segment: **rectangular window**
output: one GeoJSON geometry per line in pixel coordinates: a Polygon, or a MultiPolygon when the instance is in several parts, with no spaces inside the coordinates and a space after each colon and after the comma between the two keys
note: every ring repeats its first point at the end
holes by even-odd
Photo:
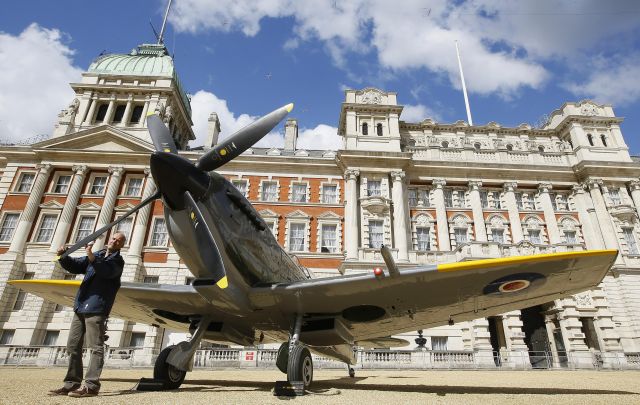
{"type": "Polygon", "coordinates": [[[456,190],[458,191],[454,191],[454,206],[460,208],[462,208],[466,206],[465,201],[465,192],[461,190],[456,190]]]}
{"type": "Polygon", "coordinates": [[[4,216],[2,224],[0,227],[0,242],[5,242],[10,241],[13,235],[15,229],[17,225],[19,217],[19,214],[15,213],[8,213],[4,216]]]}
{"type": "Polygon", "coordinates": [[[102,122],[105,119],[108,108],[108,103],[103,103],[98,106],[98,109],[96,115],[95,122],[98,123],[102,122]]]}
{"type": "Polygon", "coordinates": [[[142,114],[144,106],[140,105],[136,105],[133,109],[130,120],[130,124],[132,124],[139,123],[142,116],[142,114]]]}
{"type": "Polygon", "coordinates": [[[42,217],[39,228],[36,235],[35,242],[41,242],[39,243],[49,242],[53,235],[57,220],[57,215],[51,214],[46,214],[42,217]]]}
{"type": "Polygon", "coordinates": [[[377,180],[368,180],[367,183],[367,192],[368,196],[380,196],[382,195],[381,188],[381,181],[377,180]]]}
{"type": "Polygon", "coordinates": [[[529,242],[531,242],[533,244],[540,244],[542,243],[540,235],[540,230],[529,230],[529,242]]]}
{"type": "Polygon", "coordinates": [[[59,331],[55,330],[47,330],[43,340],[43,345],[46,346],[55,346],[57,342],[59,335],[59,331]]]}
{"type": "Polygon", "coordinates": [[[262,200],[264,201],[268,201],[273,202],[278,201],[277,187],[277,183],[275,182],[269,181],[267,182],[263,182],[262,185],[262,200]]]}
{"type": "Polygon", "coordinates": [[[417,204],[423,206],[427,207],[430,206],[429,197],[429,191],[427,190],[418,190],[417,193],[417,200],[418,198],[417,204]]]}
{"type": "Polygon", "coordinates": [[[576,232],[574,231],[564,231],[565,240],[567,244],[577,244],[576,232]]]}
{"type": "Polygon", "coordinates": [[[418,204],[417,189],[409,189],[408,192],[408,196],[409,204],[411,207],[419,205],[418,204]]]}
{"type": "Polygon", "coordinates": [[[480,194],[481,204],[482,208],[489,208],[489,200],[488,193],[484,191],[483,190],[480,194]]]}
{"type": "Polygon", "coordinates": [[[248,195],[247,188],[248,182],[245,180],[233,180],[232,183],[235,188],[236,188],[246,199],[248,195]]]}
{"type": "Polygon", "coordinates": [[[447,349],[448,337],[444,336],[434,336],[431,338],[431,342],[432,350],[435,351],[446,351],[447,349]]]}
{"type": "Polygon", "coordinates": [[[139,177],[133,177],[131,178],[130,178],[127,184],[125,192],[125,196],[136,196],[136,197],[141,195],[142,188],[143,178],[139,177]]]}
{"type": "Polygon", "coordinates": [[[166,223],[164,218],[156,218],[153,227],[153,228],[150,246],[161,246],[163,247],[167,245],[168,236],[167,232],[166,223]]]}
{"type": "Polygon", "coordinates": [[[22,173],[17,189],[17,192],[30,192],[34,181],[35,179],[35,174],[33,173],[22,173]]]}
{"type": "Polygon", "coordinates": [[[492,240],[495,242],[502,244],[504,243],[504,230],[502,229],[492,229],[492,240]]]}
{"type": "Polygon", "coordinates": [[[454,228],[454,232],[455,240],[457,244],[462,244],[467,242],[468,240],[468,233],[466,228],[454,228]]]}
{"type": "Polygon", "coordinates": [[[306,230],[306,224],[302,223],[291,223],[290,226],[289,247],[290,251],[304,251],[305,246],[306,230]]]}
{"type": "Polygon", "coordinates": [[[2,330],[0,334],[0,345],[10,345],[12,342],[14,336],[15,330],[2,330]]]}
{"type": "Polygon", "coordinates": [[[150,284],[158,284],[159,282],[159,276],[144,276],[143,281],[143,283],[150,284]]]}
{"type": "Polygon", "coordinates": [[[145,333],[143,332],[132,332],[131,337],[130,343],[130,347],[143,347],[144,345],[145,337],[145,333]]]}
{"type": "Polygon", "coordinates": [[[70,183],[71,181],[71,175],[61,175],[57,178],[53,191],[55,193],[61,194],[65,194],[68,192],[70,183]]]}
{"type": "Polygon", "coordinates": [[[275,229],[275,221],[271,220],[265,220],[265,222],[273,235],[276,236],[275,229]]]}
{"type": "Polygon", "coordinates": [[[333,253],[337,252],[337,225],[333,224],[323,224],[321,230],[322,235],[321,240],[322,240],[321,247],[321,252],[333,253]]]}
{"type": "Polygon", "coordinates": [[[292,198],[292,202],[306,202],[307,200],[307,185],[305,184],[293,184],[291,185],[292,189],[292,195],[291,193],[292,198]]]}
{"type": "Polygon", "coordinates": [[[492,192],[491,195],[492,195],[493,207],[496,209],[501,209],[500,194],[499,192],[492,192]]]}
{"type": "Polygon", "coordinates": [[[559,211],[567,211],[569,210],[569,206],[568,202],[567,195],[563,194],[557,194],[555,199],[558,212],[559,211]]]}
{"type": "Polygon", "coordinates": [[[113,123],[121,123],[126,109],[126,105],[122,104],[121,105],[117,105],[113,118],[113,123]]]}
{"type": "Polygon", "coordinates": [[[325,185],[327,184],[323,185],[323,200],[322,202],[326,204],[333,204],[337,203],[338,198],[337,193],[337,185],[325,185]]]}
{"type": "MultiPolygon", "coordinates": [[[[18,311],[23,309],[26,301],[27,295],[26,291],[20,290],[19,290],[15,301],[13,307],[12,311],[18,311]]],[[[34,278],[34,273],[32,272],[26,272],[23,277],[24,280],[30,280],[34,278]]]]}
{"type": "Polygon", "coordinates": [[[107,177],[105,176],[96,176],[93,180],[92,184],[89,191],[89,194],[94,195],[103,195],[105,191],[107,181],[107,177]]]}
{"type": "Polygon", "coordinates": [[[621,202],[620,193],[618,189],[610,189],[609,191],[609,195],[611,199],[612,203],[612,205],[616,206],[621,204],[621,202]]]}
{"type": "Polygon", "coordinates": [[[445,207],[449,208],[453,207],[453,190],[449,189],[445,189],[444,192],[445,207]]]}
{"type": "Polygon", "coordinates": [[[430,251],[430,228],[424,227],[416,227],[417,247],[417,251],[430,251]]]}
{"type": "Polygon", "coordinates": [[[623,228],[623,232],[624,238],[626,242],[628,250],[628,254],[633,255],[638,255],[639,253],[636,239],[633,230],[633,228],[623,228]]]}
{"type": "Polygon", "coordinates": [[[131,230],[133,221],[133,217],[129,216],[121,222],[117,224],[114,228],[114,233],[116,232],[120,232],[124,234],[128,241],[130,234],[131,230]]]}
{"type": "Polygon", "coordinates": [[[557,198],[557,194],[553,193],[549,193],[549,196],[551,201],[552,207],[554,211],[558,211],[557,198]]]}
{"type": "Polygon", "coordinates": [[[84,238],[92,233],[93,231],[95,216],[81,216],[79,222],[77,231],[75,241],[76,242],[84,238]]]}
{"type": "Polygon", "coordinates": [[[515,193],[516,204],[518,209],[520,210],[524,210],[523,197],[522,193],[515,193]]]}
{"type": "Polygon", "coordinates": [[[378,249],[382,246],[384,242],[383,225],[383,221],[377,220],[369,220],[368,226],[369,234],[369,247],[378,249]]]}

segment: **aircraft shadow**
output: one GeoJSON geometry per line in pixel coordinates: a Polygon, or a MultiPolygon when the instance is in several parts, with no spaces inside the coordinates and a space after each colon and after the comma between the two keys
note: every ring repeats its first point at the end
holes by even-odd
{"type": "MultiPolygon", "coordinates": [[[[448,394],[504,394],[517,395],[521,394],[530,395],[636,395],[639,393],[629,391],[598,389],[582,389],[547,387],[540,388],[526,387],[480,386],[468,386],[430,385],[426,384],[414,385],[372,384],[355,384],[361,381],[367,380],[369,377],[343,377],[336,379],[314,381],[312,389],[307,392],[313,395],[339,395],[339,389],[417,393],[429,393],[444,396],[448,394]]],[[[232,380],[191,380],[187,379],[184,386],[173,392],[188,392],[219,391],[229,391],[228,387],[252,388],[258,391],[272,391],[275,382],[232,380]]],[[[138,383],[137,379],[106,378],[102,381],[127,382],[138,383]]],[[[141,391],[123,391],[110,393],[113,395],[121,395],[135,393],[141,393],[141,391]]]]}

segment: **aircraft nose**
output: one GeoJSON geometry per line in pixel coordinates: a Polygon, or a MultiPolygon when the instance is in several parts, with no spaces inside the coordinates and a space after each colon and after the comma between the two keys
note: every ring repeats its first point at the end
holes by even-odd
{"type": "Polygon", "coordinates": [[[151,155],[150,162],[150,166],[153,177],[167,204],[173,209],[180,210],[184,208],[184,200],[183,195],[185,191],[189,191],[195,200],[199,200],[204,195],[208,188],[210,179],[207,173],[195,167],[190,161],[176,154],[163,152],[155,152],[151,155]]]}

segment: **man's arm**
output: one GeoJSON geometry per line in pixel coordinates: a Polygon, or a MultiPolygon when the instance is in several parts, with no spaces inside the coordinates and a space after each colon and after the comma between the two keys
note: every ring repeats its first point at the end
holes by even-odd
{"type": "Polygon", "coordinates": [[[119,278],[122,274],[124,265],[124,261],[120,255],[116,255],[109,258],[102,256],[96,256],[92,264],[97,276],[102,278],[109,279],[119,278]]]}
{"type": "Polygon", "coordinates": [[[86,256],[79,258],[74,258],[67,256],[66,258],[58,260],[62,268],[67,271],[74,274],[85,274],[88,264],[88,260],[86,256]]]}

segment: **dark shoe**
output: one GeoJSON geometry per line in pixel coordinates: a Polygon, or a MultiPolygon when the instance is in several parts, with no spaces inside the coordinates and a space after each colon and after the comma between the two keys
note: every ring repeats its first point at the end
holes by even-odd
{"type": "Polygon", "coordinates": [[[71,388],[62,387],[57,389],[49,390],[49,395],[53,396],[56,395],[68,395],[68,393],[75,390],[79,388],[79,385],[78,385],[71,388]]]}
{"type": "Polygon", "coordinates": [[[83,386],[75,390],[69,392],[67,396],[74,397],[90,397],[97,396],[99,391],[100,390],[92,390],[88,388],[89,387],[83,385],[83,386]]]}

